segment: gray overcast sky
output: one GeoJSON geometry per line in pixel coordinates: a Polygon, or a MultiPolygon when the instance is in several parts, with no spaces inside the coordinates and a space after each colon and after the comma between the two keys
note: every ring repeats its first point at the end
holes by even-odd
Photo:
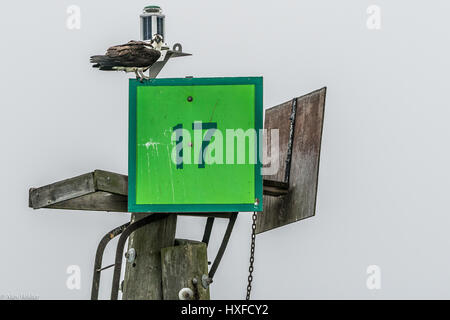
{"type": "MultiPolygon", "coordinates": [[[[0,22],[2,64],[0,138],[2,148],[0,193],[2,198],[0,245],[0,294],[31,294],[42,298],[89,299],[93,261],[97,243],[105,232],[129,219],[127,214],[90,212],[34,211],[27,207],[28,189],[98,169],[127,173],[128,76],[123,73],[101,73],[89,67],[89,55],[103,53],[108,46],[139,38],[139,15],[144,5],[160,4],[166,14],[167,42],[182,42],[184,50],[195,55],[169,62],[160,77],[209,76],[264,76],[264,106],[269,107],[324,86],[328,87],[321,159],[317,213],[316,217],[257,236],[253,299],[352,298],[450,298],[450,259],[446,254],[450,246],[448,198],[450,153],[448,149],[450,108],[448,104],[450,47],[448,43],[450,2],[444,0],[426,1],[347,0],[269,1],[144,1],[30,0],[24,1],[3,1],[0,22]],[[73,3],[81,8],[81,30],[66,29],[67,7],[73,3]],[[66,286],[68,265],[80,265],[82,285],[80,290],[69,290],[66,286]],[[368,290],[366,269],[370,264],[381,267],[381,290],[368,290]],[[381,30],[368,30],[366,8],[375,4],[381,8],[381,30]]],[[[250,215],[241,215],[212,288],[212,299],[242,299],[245,295],[250,234],[250,215]]],[[[186,218],[179,221],[177,236],[199,239],[204,223],[202,219],[186,218]]],[[[209,254],[215,254],[226,223],[219,222],[209,254]]],[[[107,299],[112,273],[110,269],[103,276],[101,297],[107,299]]],[[[110,247],[104,261],[114,261],[110,247]]]]}

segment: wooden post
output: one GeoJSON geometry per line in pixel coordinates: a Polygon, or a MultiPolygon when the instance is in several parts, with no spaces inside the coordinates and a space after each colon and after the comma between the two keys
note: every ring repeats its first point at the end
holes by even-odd
{"type": "Polygon", "coordinates": [[[176,239],[176,246],[165,248],[161,250],[162,272],[163,294],[164,300],[178,300],[180,290],[184,288],[190,288],[194,295],[186,300],[210,300],[208,270],[207,245],[202,242],[186,240],[180,240],[176,239]]]}
{"type": "MultiPolygon", "coordinates": [[[[175,235],[177,218],[177,214],[168,214],[167,219],[160,220],[152,223],[136,231],[129,237],[128,250],[133,248],[137,254],[134,262],[126,262],[126,267],[123,286],[123,291],[122,300],[163,300],[162,283],[161,260],[161,249],[167,247],[173,246],[175,242],[175,235]]],[[[136,213],[132,215],[132,223],[148,215],[143,213],[136,213]]]]}

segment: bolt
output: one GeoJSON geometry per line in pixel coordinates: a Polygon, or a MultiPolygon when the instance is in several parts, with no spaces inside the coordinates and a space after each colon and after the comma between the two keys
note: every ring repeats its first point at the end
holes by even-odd
{"type": "Polygon", "coordinates": [[[255,200],[255,201],[254,205],[257,206],[259,205],[260,201],[257,197],[255,200]]]}
{"type": "Polygon", "coordinates": [[[193,101],[193,97],[191,96],[190,95],[187,99],[188,102],[192,102],[193,101]]]}
{"type": "Polygon", "coordinates": [[[134,248],[130,248],[125,254],[125,257],[129,263],[133,263],[135,261],[137,254],[136,255],[136,250],[134,248]]]}
{"type": "Polygon", "coordinates": [[[192,300],[194,296],[194,292],[189,288],[182,288],[179,292],[178,296],[180,300],[192,300]]]}
{"type": "Polygon", "coordinates": [[[214,280],[207,275],[205,274],[203,275],[202,276],[202,287],[203,285],[204,289],[207,289],[209,286],[213,281],[214,280]]]}

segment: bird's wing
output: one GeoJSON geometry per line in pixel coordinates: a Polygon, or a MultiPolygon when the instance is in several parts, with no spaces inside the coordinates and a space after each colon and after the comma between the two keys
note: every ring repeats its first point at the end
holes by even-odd
{"type": "Polygon", "coordinates": [[[144,46],[149,46],[149,44],[145,42],[141,41],[136,41],[132,40],[127,43],[128,44],[119,45],[111,47],[107,50],[106,55],[113,58],[114,57],[120,57],[131,54],[136,53],[138,53],[142,51],[149,50],[144,46]]]}
{"type": "Polygon", "coordinates": [[[130,41],[129,43],[112,47],[108,49],[106,55],[102,56],[95,56],[91,57],[91,63],[95,63],[94,67],[109,68],[120,66],[129,67],[147,67],[151,65],[159,59],[161,55],[161,51],[150,48],[148,43],[140,41],[130,41]]]}

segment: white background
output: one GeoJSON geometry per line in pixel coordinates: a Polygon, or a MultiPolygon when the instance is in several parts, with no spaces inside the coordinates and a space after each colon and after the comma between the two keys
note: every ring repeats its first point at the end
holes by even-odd
{"type": "MultiPolygon", "coordinates": [[[[0,141],[1,145],[0,294],[32,294],[44,299],[89,299],[96,244],[105,232],[127,221],[129,214],[28,209],[28,189],[99,169],[127,174],[128,74],[95,71],[89,64],[89,55],[103,54],[107,47],[139,38],[139,15],[146,4],[160,4],[166,15],[167,42],[179,42],[194,56],[170,60],[160,77],[207,76],[264,76],[264,106],[269,107],[324,86],[328,87],[325,116],[316,217],[257,236],[253,299],[369,298],[450,298],[450,259],[447,253],[450,246],[448,198],[450,153],[448,149],[450,108],[448,101],[450,48],[448,44],[450,3],[446,1],[325,0],[279,1],[128,1],[47,0],[43,1],[3,1],[0,9],[1,94],[0,141]],[[368,290],[366,267],[378,264],[382,272],[382,290],[368,290]],[[366,9],[373,3],[381,7],[381,30],[368,30],[366,9]],[[81,8],[81,30],[68,30],[66,8],[73,3],[81,8]],[[70,264],[81,267],[81,290],[68,290],[66,269],[70,264]]],[[[242,299],[245,295],[250,236],[250,214],[241,214],[212,288],[212,299],[242,299]]],[[[179,219],[177,237],[201,238],[204,221],[197,218],[179,219]]],[[[213,259],[225,227],[224,220],[215,226],[209,254],[213,259]]],[[[102,275],[101,298],[108,298],[112,269],[102,275]]],[[[113,263],[112,245],[104,259],[104,264],[113,263]]]]}

